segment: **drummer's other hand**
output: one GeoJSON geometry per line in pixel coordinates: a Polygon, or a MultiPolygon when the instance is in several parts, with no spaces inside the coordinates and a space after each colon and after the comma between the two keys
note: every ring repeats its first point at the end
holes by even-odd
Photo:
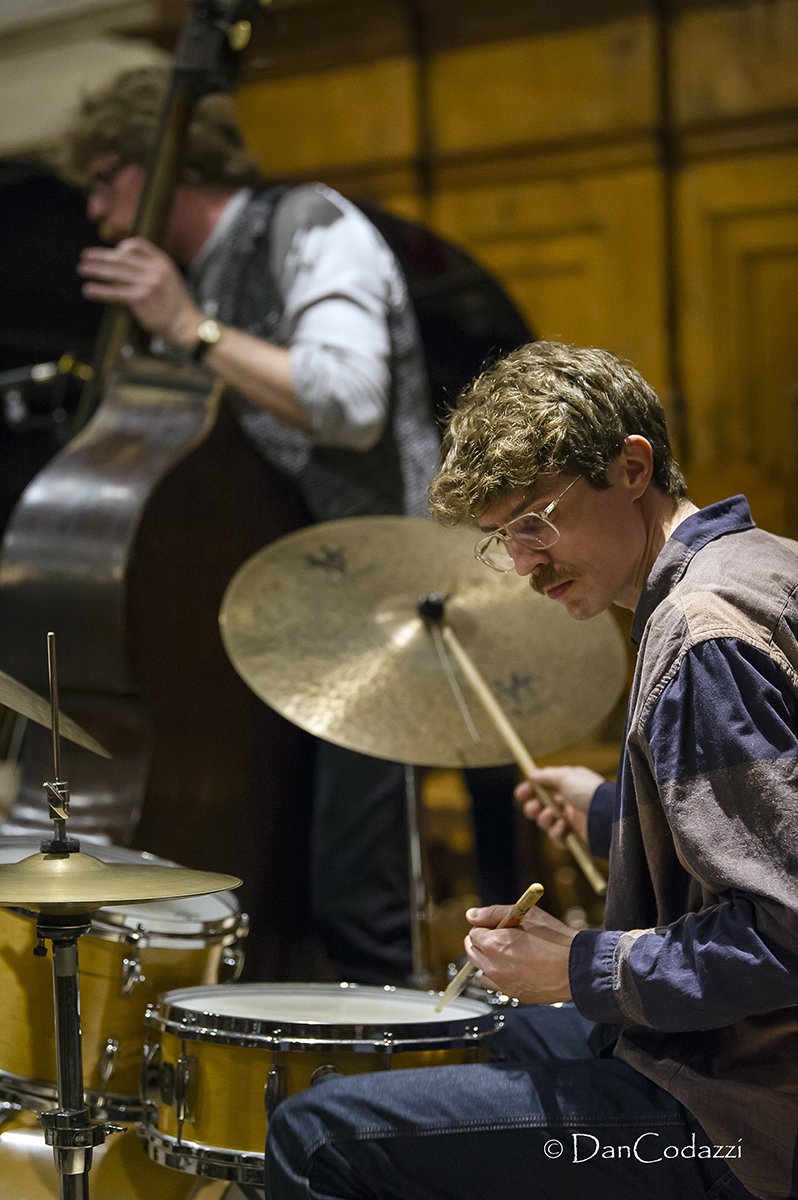
{"type": "Polygon", "coordinates": [[[518,926],[500,930],[495,927],[509,911],[509,906],[493,906],[471,909],[465,914],[473,927],[465,942],[465,948],[471,962],[483,971],[482,982],[486,987],[500,991],[525,1003],[553,1003],[571,999],[568,972],[570,947],[576,932],[536,906],[529,910],[518,926]]]}
{"type": "Polygon", "coordinates": [[[91,247],[83,250],[76,270],[88,281],[83,286],[83,294],[89,299],[127,304],[138,322],[146,329],[188,349],[193,349],[197,339],[197,329],[203,318],[203,313],[193,304],[176,264],[167,253],[147,240],[139,237],[124,238],[115,247],[91,247]]]}
{"type": "Polygon", "coordinates": [[[557,846],[562,846],[568,832],[575,831],[583,840],[587,840],[587,815],[593,795],[599,785],[604,782],[604,778],[586,767],[550,767],[537,769],[515,788],[515,797],[522,802],[524,815],[538,824],[557,846]],[[534,784],[553,794],[554,799],[564,808],[565,819],[539,799],[534,784]]]}

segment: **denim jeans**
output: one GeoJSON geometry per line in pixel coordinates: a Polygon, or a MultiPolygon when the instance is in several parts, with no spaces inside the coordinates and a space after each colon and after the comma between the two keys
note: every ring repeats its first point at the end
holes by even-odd
{"type": "Polygon", "coordinates": [[[309,1089],[285,1100],[272,1116],[266,1146],[266,1200],[565,1200],[640,1200],[742,1200],[750,1195],[730,1172],[728,1162],[710,1156],[710,1144],[701,1127],[675,1099],[620,1060],[594,1055],[586,1039],[592,1027],[571,1005],[511,1009],[503,1042],[503,1062],[324,1077],[309,1089]]]}

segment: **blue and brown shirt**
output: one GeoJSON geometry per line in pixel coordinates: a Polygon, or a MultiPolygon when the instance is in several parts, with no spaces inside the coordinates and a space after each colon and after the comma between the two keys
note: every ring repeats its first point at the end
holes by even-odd
{"type": "MultiPolygon", "coordinates": [[[[614,1053],[677,1097],[697,1118],[715,1143],[740,1147],[730,1165],[750,1191],[769,1200],[797,1194],[798,1088],[798,545],[756,529],[744,497],[738,496],[694,513],[676,529],[657,558],[634,617],[632,634],[639,647],[612,821],[606,931],[583,931],[574,940],[570,961],[572,993],[582,1014],[620,1029],[614,1053]]],[[[591,835],[600,835],[601,813],[610,789],[600,788],[591,815],[591,835]]]]}

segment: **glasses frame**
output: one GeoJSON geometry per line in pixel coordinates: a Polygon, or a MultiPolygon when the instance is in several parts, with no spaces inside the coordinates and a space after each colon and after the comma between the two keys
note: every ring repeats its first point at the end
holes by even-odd
{"type": "Polygon", "coordinates": [[[83,186],[83,190],[89,195],[100,193],[106,194],[112,191],[118,175],[128,164],[123,159],[114,165],[110,165],[102,171],[95,172],[88,178],[83,186]]]}
{"type": "Polygon", "coordinates": [[[477,542],[474,548],[474,554],[477,560],[494,570],[503,573],[507,573],[514,569],[515,565],[509,550],[511,542],[519,539],[509,531],[516,522],[531,516],[542,521],[550,527],[554,536],[544,544],[535,544],[536,549],[547,549],[559,540],[560,531],[548,518],[560,501],[582,476],[576,476],[557,497],[548,504],[542,511],[530,510],[517,516],[507,523],[507,525],[488,534],[477,542]],[[488,546],[494,539],[503,544],[510,560],[506,567],[492,562],[484,556],[488,546]]]}

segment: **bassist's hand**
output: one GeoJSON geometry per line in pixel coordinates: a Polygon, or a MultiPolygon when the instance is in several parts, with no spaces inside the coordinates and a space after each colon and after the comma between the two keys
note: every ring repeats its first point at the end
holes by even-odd
{"type": "Polygon", "coordinates": [[[78,265],[78,273],[87,280],[82,289],[84,296],[93,300],[127,304],[136,319],[145,329],[189,350],[193,349],[197,341],[197,328],[205,316],[194,304],[187,291],[177,266],[165,251],[143,238],[131,237],[123,240],[114,247],[91,247],[82,252],[78,265]]]}

